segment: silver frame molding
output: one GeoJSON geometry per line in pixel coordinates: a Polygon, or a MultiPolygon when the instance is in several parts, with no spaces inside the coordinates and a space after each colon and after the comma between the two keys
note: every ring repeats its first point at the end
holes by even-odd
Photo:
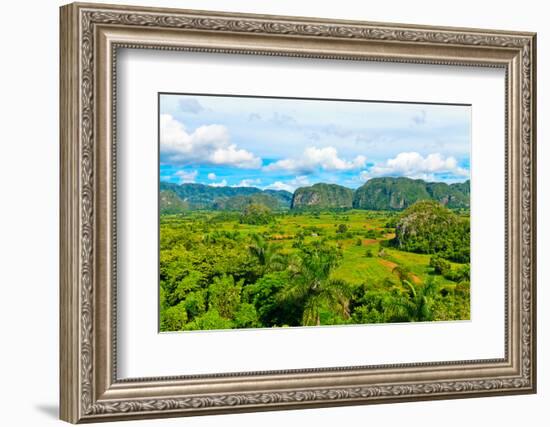
{"type": "Polygon", "coordinates": [[[61,7],[60,118],[61,160],[60,249],[60,418],[71,423],[300,408],[529,393],[536,392],[536,148],[535,83],[536,35],[532,33],[331,20],[77,3],[61,7]],[[307,57],[330,59],[496,67],[506,69],[506,133],[506,205],[505,292],[506,296],[505,355],[504,359],[260,372],[164,378],[117,379],[116,356],[116,55],[117,48],[154,49],[307,57]]]}

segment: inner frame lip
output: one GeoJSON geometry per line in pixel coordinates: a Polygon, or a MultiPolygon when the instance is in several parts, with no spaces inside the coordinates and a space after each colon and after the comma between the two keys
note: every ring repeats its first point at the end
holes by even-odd
{"type": "MultiPolygon", "coordinates": [[[[477,369],[479,367],[494,368],[498,366],[505,370],[502,372],[510,373],[509,336],[509,326],[508,314],[505,309],[505,323],[504,358],[400,363],[392,364],[340,366],[331,367],[233,372],[147,377],[118,378],[116,372],[117,357],[116,352],[116,310],[113,311],[113,343],[112,362],[115,369],[112,379],[112,383],[150,383],[156,381],[168,381],[181,380],[186,382],[201,379],[226,379],[238,377],[261,377],[277,375],[285,376],[306,374],[304,380],[311,374],[318,374],[332,376],[361,371],[373,371],[383,369],[420,369],[428,374],[433,367],[436,372],[443,371],[440,367],[451,367],[455,370],[477,369]]],[[[505,95],[508,100],[509,62],[502,62],[471,60],[447,60],[411,58],[404,59],[383,57],[363,55],[359,56],[330,54],[325,55],[303,52],[278,52],[275,56],[336,60],[342,60],[385,63],[403,63],[413,65],[457,66],[479,68],[501,68],[505,70],[505,95]]],[[[128,43],[112,40],[111,44],[112,68],[112,81],[116,82],[116,57],[119,49],[164,50],[187,52],[218,53],[233,55],[247,55],[274,56],[269,48],[259,49],[204,48],[185,45],[165,47],[166,46],[146,43],[128,43]]],[[[284,99],[359,102],[376,103],[442,105],[473,106],[468,103],[449,103],[413,101],[397,101],[345,98],[292,97],[267,95],[244,95],[159,91],[157,96],[159,100],[161,95],[189,95],[284,99]]],[[[504,299],[506,307],[508,306],[508,275],[505,273],[505,292],[504,299]]],[[[116,83],[114,83],[112,89],[113,111],[116,111],[116,83]]],[[[113,150],[116,151],[116,120],[112,123],[113,133],[113,150]]],[[[506,131],[505,159],[508,155],[508,135],[506,131]]],[[[508,216],[508,197],[506,197],[505,206],[506,216],[508,216]]],[[[508,257],[506,248],[505,270],[508,269],[508,257]]],[[[109,32],[114,29],[116,35],[118,29],[105,25],[109,32]]],[[[504,126],[508,126],[508,115],[506,114],[504,126]]],[[[113,298],[116,302],[116,279],[113,298]]],[[[473,49],[482,49],[478,46],[472,46],[473,49]]],[[[116,198],[113,206],[116,213],[116,198]]],[[[504,107],[508,112],[508,101],[504,107]]],[[[116,179],[112,185],[116,188],[116,179]]],[[[505,186],[509,185],[505,178],[505,186]]],[[[507,166],[504,173],[508,174],[507,166]]],[[[114,231],[116,235],[116,221],[114,231]]]]}

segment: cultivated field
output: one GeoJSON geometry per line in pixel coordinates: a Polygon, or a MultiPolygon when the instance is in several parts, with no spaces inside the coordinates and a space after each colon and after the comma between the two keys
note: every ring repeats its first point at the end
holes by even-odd
{"type": "Polygon", "coordinates": [[[345,210],[346,211],[296,212],[273,214],[269,221],[247,221],[239,212],[199,211],[176,215],[162,215],[160,222],[161,330],[213,329],[358,323],[469,319],[469,264],[461,264],[441,259],[435,255],[401,251],[392,242],[400,213],[383,211],[345,210]]]}

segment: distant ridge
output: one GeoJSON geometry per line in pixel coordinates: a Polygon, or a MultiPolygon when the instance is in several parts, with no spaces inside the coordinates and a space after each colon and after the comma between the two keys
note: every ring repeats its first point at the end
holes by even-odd
{"type": "Polygon", "coordinates": [[[264,190],[254,187],[217,187],[193,183],[176,184],[160,182],[160,213],[174,213],[190,210],[217,210],[240,211],[252,203],[262,204],[275,211],[306,209],[342,209],[350,208],[372,210],[402,210],[420,200],[434,200],[450,208],[470,208],[470,180],[460,183],[448,184],[440,182],[427,182],[423,180],[403,177],[382,177],[371,179],[355,190],[335,184],[320,183],[296,189],[294,194],[284,190],[264,190]]]}
{"type": "Polygon", "coordinates": [[[450,208],[469,208],[470,204],[470,180],[463,183],[449,184],[438,182],[429,182],[419,179],[412,179],[404,177],[381,177],[379,178],[372,178],[354,192],[353,207],[358,209],[379,210],[402,210],[420,200],[434,200],[450,208]]]}
{"type": "Polygon", "coordinates": [[[353,190],[346,187],[334,184],[317,183],[309,187],[302,187],[297,189],[294,193],[291,205],[291,209],[310,208],[351,208],[353,200],[353,190]]]}
{"type": "Polygon", "coordinates": [[[173,196],[167,196],[166,193],[171,193],[186,203],[186,207],[180,210],[198,210],[202,209],[215,210],[241,210],[248,204],[253,202],[263,204],[274,210],[282,210],[289,209],[292,198],[292,193],[282,190],[263,190],[253,187],[216,187],[202,184],[192,183],[177,184],[164,182],[160,182],[160,209],[161,213],[165,212],[164,209],[168,207],[162,203],[164,199],[172,201],[172,209],[173,207],[173,196]]]}

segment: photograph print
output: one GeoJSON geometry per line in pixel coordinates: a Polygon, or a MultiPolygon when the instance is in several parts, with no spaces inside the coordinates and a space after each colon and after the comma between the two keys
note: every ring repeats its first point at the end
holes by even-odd
{"type": "Polygon", "coordinates": [[[372,101],[159,93],[159,328],[160,332],[260,328],[307,327],[387,323],[470,320],[470,175],[471,105],[372,101]]]}

